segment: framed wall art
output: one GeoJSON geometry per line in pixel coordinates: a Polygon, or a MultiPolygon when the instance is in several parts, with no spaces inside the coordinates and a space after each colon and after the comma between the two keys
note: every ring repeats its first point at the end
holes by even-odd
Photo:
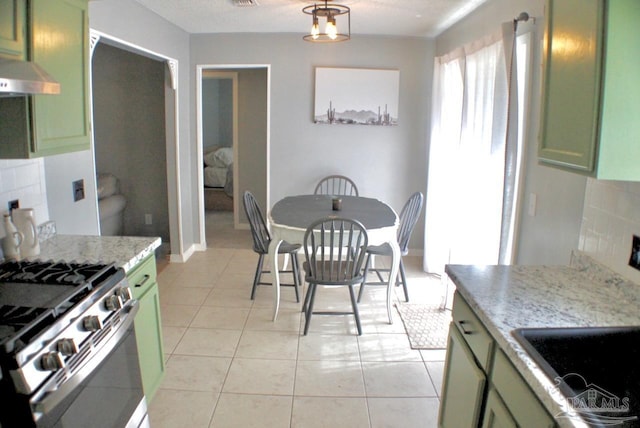
{"type": "Polygon", "coordinates": [[[315,87],[314,122],[320,124],[350,124],[380,126],[394,126],[398,124],[399,84],[399,70],[346,68],[315,67],[315,87]]]}

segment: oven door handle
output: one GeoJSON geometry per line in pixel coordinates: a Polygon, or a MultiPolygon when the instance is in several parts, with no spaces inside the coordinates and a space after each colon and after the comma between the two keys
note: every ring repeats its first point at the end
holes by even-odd
{"type": "Polygon", "coordinates": [[[103,342],[101,347],[96,349],[81,368],[76,371],[70,378],[56,388],[54,383],[54,386],[45,385],[31,400],[31,404],[36,421],[41,416],[51,411],[59,404],[79,385],[87,378],[88,378],[95,369],[113,350],[127,333],[132,324],[139,309],[139,302],[133,299],[128,309],[123,310],[127,312],[122,321],[106,342],[103,342]]]}

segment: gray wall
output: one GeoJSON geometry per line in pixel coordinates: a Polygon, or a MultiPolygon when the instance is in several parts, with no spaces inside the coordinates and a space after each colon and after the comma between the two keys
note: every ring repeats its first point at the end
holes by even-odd
{"type": "Polygon", "coordinates": [[[127,203],[124,213],[124,235],[160,236],[165,242],[169,242],[169,226],[167,192],[164,94],[165,64],[103,43],[98,43],[93,54],[93,72],[92,77],[95,157],[97,173],[111,173],[120,180],[120,193],[126,197],[127,203]],[[145,214],[152,214],[152,225],[145,225],[145,214]]]}
{"type": "Polygon", "coordinates": [[[232,80],[221,78],[203,78],[202,87],[203,144],[204,148],[215,146],[231,147],[233,140],[232,105],[233,107],[232,92],[232,80]]]}
{"type": "Polygon", "coordinates": [[[519,264],[568,264],[571,250],[578,248],[579,237],[584,201],[586,178],[578,175],[539,165],[537,161],[537,150],[539,123],[540,97],[541,44],[544,28],[544,0],[490,0],[460,22],[449,29],[438,37],[436,50],[439,55],[495,31],[500,23],[511,21],[523,11],[536,18],[535,25],[532,21],[520,27],[530,26],[534,31],[536,44],[534,48],[532,96],[528,114],[529,124],[526,157],[523,209],[519,231],[519,243],[516,261],[519,264]],[[537,208],[535,216],[530,216],[526,210],[531,193],[537,194],[537,208]]]}
{"type": "MultiPolygon", "coordinates": [[[[269,165],[269,205],[288,195],[313,192],[316,182],[326,174],[339,173],[351,176],[358,184],[361,194],[386,201],[399,211],[410,194],[417,190],[426,191],[427,135],[433,63],[434,42],[426,39],[359,36],[346,43],[321,45],[305,42],[299,34],[193,34],[191,38],[191,62],[193,70],[198,65],[253,64],[269,64],[271,68],[270,84],[271,100],[269,165]],[[380,127],[337,125],[317,125],[313,123],[314,71],[315,66],[323,66],[400,69],[400,124],[396,127],[380,127]]],[[[423,219],[413,235],[412,248],[422,249],[423,219]]],[[[195,98],[195,83],[191,87],[195,98]]],[[[195,128],[195,114],[191,125],[195,128]]]]}
{"type": "MultiPolygon", "coordinates": [[[[178,105],[176,129],[179,147],[176,154],[172,141],[167,148],[167,175],[170,179],[167,184],[169,199],[178,202],[169,205],[169,215],[171,227],[171,253],[175,254],[192,249],[199,232],[197,228],[197,213],[195,209],[196,195],[193,181],[195,157],[195,138],[191,139],[191,117],[193,100],[190,85],[193,80],[192,73],[189,67],[189,34],[155,14],[132,0],[112,0],[108,1],[92,1],[89,5],[90,27],[112,37],[141,47],[147,50],[177,60],[177,87],[178,105]],[[180,190],[176,187],[173,177],[180,176],[180,190]],[[181,216],[178,215],[177,205],[181,207],[181,216]]],[[[168,134],[168,139],[172,138],[173,134],[168,134]]]]}

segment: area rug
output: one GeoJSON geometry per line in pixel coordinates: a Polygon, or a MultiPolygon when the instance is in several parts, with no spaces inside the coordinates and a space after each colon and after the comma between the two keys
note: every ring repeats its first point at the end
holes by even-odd
{"type": "Polygon", "coordinates": [[[410,344],[412,349],[445,349],[447,346],[447,339],[451,317],[451,310],[442,310],[439,305],[417,304],[404,304],[400,303],[396,305],[409,338],[410,344]]]}

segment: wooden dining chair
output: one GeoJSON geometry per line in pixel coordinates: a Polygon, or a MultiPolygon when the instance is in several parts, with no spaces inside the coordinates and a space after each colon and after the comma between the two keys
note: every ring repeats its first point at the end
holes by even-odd
{"type": "Polygon", "coordinates": [[[306,274],[305,279],[309,286],[304,300],[303,309],[305,316],[304,336],[308,334],[312,315],[353,315],[355,319],[358,335],[362,333],[354,286],[362,283],[363,277],[362,267],[368,242],[368,237],[365,227],[357,220],[342,218],[322,218],[309,225],[304,236],[305,261],[303,266],[306,274]],[[348,312],[328,311],[314,311],[315,298],[319,286],[348,287],[351,303],[352,311],[348,312]]]}
{"type": "Polygon", "coordinates": [[[314,194],[333,195],[359,196],[358,188],[354,182],[348,177],[341,175],[330,175],[320,180],[315,189],[314,194]]]}
{"type": "MultiPolygon", "coordinates": [[[[409,197],[402,210],[399,219],[399,225],[397,235],[398,244],[400,248],[401,256],[399,263],[399,275],[401,281],[396,280],[396,285],[402,284],[406,302],[409,301],[408,289],[405,270],[402,257],[408,254],[408,247],[410,238],[413,230],[418,219],[424,203],[424,198],[421,192],[416,192],[409,197]]],[[[364,279],[358,294],[358,302],[360,302],[364,289],[366,285],[388,285],[388,281],[384,280],[382,273],[389,273],[390,269],[375,268],[371,266],[371,256],[392,256],[392,250],[388,243],[377,246],[369,246],[366,251],[367,257],[365,262],[364,275],[364,279]],[[376,274],[378,281],[368,281],[367,276],[370,271],[376,274]]]]}
{"type": "MultiPolygon", "coordinates": [[[[253,242],[253,249],[259,256],[257,264],[251,294],[251,300],[254,300],[256,290],[258,285],[272,285],[271,282],[262,281],[262,274],[271,274],[271,271],[263,269],[264,259],[268,253],[268,249],[271,241],[271,237],[267,228],[264,218],[255,198],[249,191],[245,191],[243,199],[243,203],[245,212],[249,221],[253,242]]],[[[299,244],[291,244],[283,241],[278,248],[278,254],[283,254],[291,256],[291,270],[282,269],[278,273],[291,273],[293,278],[293,283],[281,283],[282,286],[292,286],[295,288],[296,302],[300,301],[299,294],[299,290],[301,283],[300,279],[299,264],[297,254],[301,247],[299,244]]]]}

